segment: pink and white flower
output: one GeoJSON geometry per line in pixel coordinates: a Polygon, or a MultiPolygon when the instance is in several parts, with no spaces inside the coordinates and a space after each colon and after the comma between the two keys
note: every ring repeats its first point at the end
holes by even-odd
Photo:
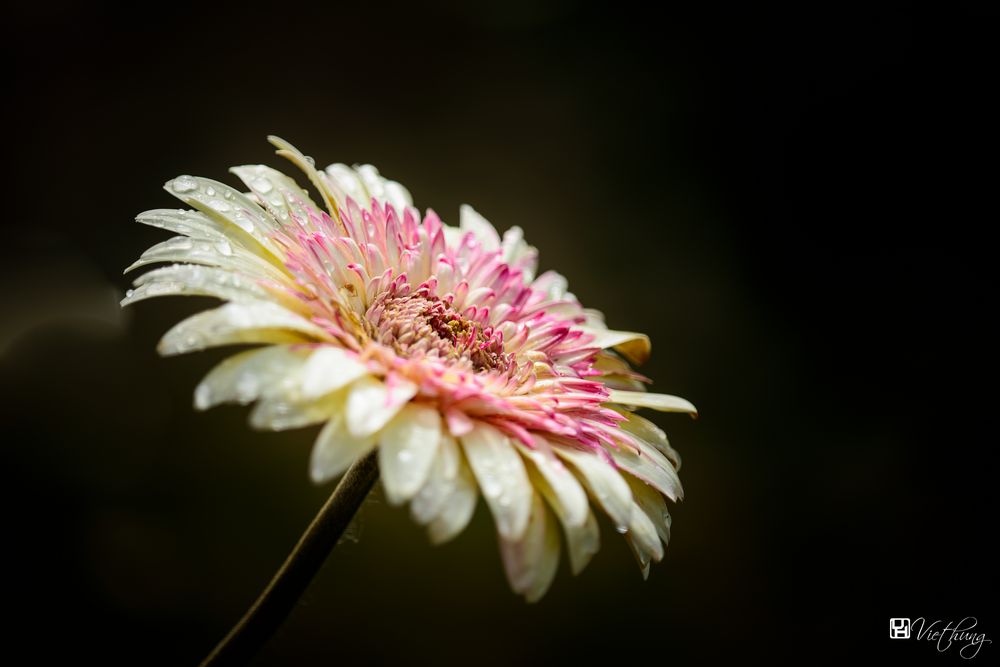
{"type": "Polygon", "coordinates": [[[184,320],[164,335],[158,351],[167,356],[221,345],[255,344],[221,363],[196,387],[195,406],[202,410],[224,402],[256,403],[249,417],[253,427],[279,430],[323,424],[311,454],[310,477],[319,484],[341,475],[352,462],[376,447],[384,491],[391,504],[406,504],[436,544],[456,536],[471,519],[480,491],[495,519],[505,571],[512,588],[532,602],[544,594],[557,571],[561,526],[573,573],[581,571],[598,548],[598,528],[590,502],[601,508],[632,547],[644,575],[663,556],[671,525],[665,500],[681,499],[680,458],[658,426],[633,412],[638,407],[697,414],[686,399],[643,391],[648,380],[631,369],[650,355],[650,341],[644,334],[607,329],[600,313],[583,308],[567,288],[566,279],[551,270],[536,277],[537,252],[514,226],[502,235],[470,206],[461,207],[459,227],[446,226],[431,209],[421,216],[404,186],[382,177],[374,167],[334,164],[322,170],[288,143],[272,136],[279,153],[300,167],[323,201],[321,207],[289,177],[262,164],[232,168],[249,192],[203,178],[180,176],[164,187],[194,210],[158,209],[139,214],[137,221],[180,234],[147,250],[128,270],[156,263],[174,263],[139,276],[122,305],[158,295],[209,295],[227,303],[184,320]]]}

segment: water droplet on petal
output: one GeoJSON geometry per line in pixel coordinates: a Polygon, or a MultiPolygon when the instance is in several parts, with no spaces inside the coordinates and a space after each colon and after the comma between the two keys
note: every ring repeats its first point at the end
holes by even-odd
{"type": "Polygon", "coordinates": [[[132,297],[136,290],[132,289],[128,289],[125,294],[126,298],[128,298],[132,297]]]}
{"type": "Polygon", "coordinates": [[[198,183],[194,178],[184,175],[173,180],[171,186],[174,192],[181,193],[190,192],[198,188],[198,183]]]}
{"type": "Polygon", "coordinates": [[[206,189],[205,193],[210,197],[215,195],[216,193],[215,188],[209,185],[206,189]]]}
{"type": "Polygon", "coordinates": [[[229,256],[233,254],[232,248],[229,242],[225,239],[220,239],[215,245],[216,249],[224,256],[229,256]]]}
{"type": "Polygon", "coordinates": [[[270,180],[263,177],[257,177],[251,182],[251,186],[258,192],[261,194],[267,194],[272,190],[273,186],[270,180]]]}
{"type": "Polygon", "coordinates": [[[628,526],[622,525],[617,525],[615,528],[618,533],[623,535],[628,533],[629,530],[628,526]]]}
{"type": "Polygon", "coordinates": [[[216,210],[220,212],[226,212],[232,209],[231,208],[230,205],[224,201],[219,199],[213,199],[208,202],[209,206],[216,210]]]}

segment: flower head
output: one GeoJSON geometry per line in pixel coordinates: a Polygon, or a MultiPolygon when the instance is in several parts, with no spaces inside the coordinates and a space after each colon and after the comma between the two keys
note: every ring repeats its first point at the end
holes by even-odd
{"type": "Polygon", "coordinates": [[[194,210],[160,209],[139,214],[137,221],[180,234],[147,250],[130,269],[155,263],[176,262],[141,275],[122,304],[163,295],[209,295],[227,303],[184,320],[164,335],[158,350],[166,356],[234,343],[259,345],[228,358],[205,377],[195,392],[195,406],[201,410],[224,402],[256,403],[249,418],[254,427],[278,430],[323,424],[311,454],[311,478],[319,484],[340,475],[353,461],[376,447],[385,495],[392,504],[409,503],[411,513],[436,543],[451,539],[468,524],[481,491],[495,519],[505,571],[512,588],[532,601],[544,595],[557,569],[561,526],[573,572],[578,574],[598,548],[598,530],[590,500],[603,510],[629,543],[645,575],[663,555],[671,527],[666,501],[681,498],[680,459],[658,427],[632,411],[638,407],[695,414],[694,406],[681,398],[644,392],[645,379],[629,366],[647,358],[651,345],[644,334],[607,329],[599,312],[583,308],[557,272],[535,275],[537,255],[516,226],[501,235],[469,206],[462,206],[458,228],[445,225],[431,209],[421,216],[404,187],[382,177],[374,167],[335,164],[321,170],[285,141],[271,137],[280,154],[300,167],[324,202],[321,207],[289,177],[262,164],[232,168],[249,192],[211,180],[181,175],[164,187],[194,210]]]}

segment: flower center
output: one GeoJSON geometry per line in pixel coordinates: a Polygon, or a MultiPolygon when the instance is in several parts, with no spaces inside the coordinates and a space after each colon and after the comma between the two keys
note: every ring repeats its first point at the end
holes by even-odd
{"type": "Polygon", "coordinates": [[[419,295],[408,295],[399,297],[391,296],[372,305],[367,314],[366,323],[369,335],[376,341],[391,348],[402,357],[423,356],[447,360],[470,366],[474,371],[507,370],[513,362],[513,355],[504,352],[502,333],[463,316],[448,304],[436,297],[419,295]]]}

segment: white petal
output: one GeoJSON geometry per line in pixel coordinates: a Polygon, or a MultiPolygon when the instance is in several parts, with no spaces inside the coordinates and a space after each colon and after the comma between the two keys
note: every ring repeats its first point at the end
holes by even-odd
{"type": "Polygon", "coordinates": [[[290,346],[270,346],[265,348],[246,351],[227,358],[208,373],[195,390],[195,408],[203,410],[225,402],[249,403],[268,393],[273,394],[291,391],[297,381],[296,372],[305,362],[307,351],[290,346]]]}
{"type": "Polygon", "coordinates": [[[303,398],[316,398],[339,389],[368,374],[366,366],[360,362],[355,354],[331,345],[320,347],[314,351],[302,369],[302,378],[301,391],[303,398]]]}
{"type": "Polygon", "coordinates": [[[453,492],[455,488],[455,480],[459,473],[460,454],[456,440],[447,433],[443,432],[426,482],[413,499],[410,506],[412,518],[420,524],[428,524],[442,511],[446,500],[453,492]]]}
{"type": "Polygon", "coordinates": [[[285,280],[285,274],[264,260],[225,239],[214,241],[178,236],[154,245],[145,251],[138,260],[125,269],[125,273],[150,264],[166,262],[182,262],[210,266],[241,273],[254,278],[269,278],[273,280],[285,280]]]}
{"type": "Polygon", "coordinates": [[[549,300],[563,300],[567,294],[568,282],[566,278],[560,274],[554,271],[546,271],[535,279],[532,284],[532,288],[543,292],[549,300]]]}
{"type": "Polygon", "coordinates": [[[617,411],[628,419],[621,423],[620,427],[635,437],[651,445],[670,460],[676,471],[679,471],[682,462],[679,453],[670,445],[665,432],[654,423],[628,410],[618,409],[617,411]]]}
{"type": "Polygon", "coordinates": [[[473,516],[478,495],[476,483],[473,474],[464,460],[460,460],[452,492],[443,503],[441,511],[428,526],[428,530],[431,541],[435,544],[440,544],[451,539],[463,530],[473,516]]]}
{"type": "Polygon", "coordinates": [[[505,263],[521,270],[524,282],[529,284],[533,280],[537,267],[538,253],[537,249],[524,242],[523,230],[517,226],[513,226],[504,233],[502,240],[502,258],[505,263]]]}
{"type": "Polygon", "coordinates": [[[460,438],[472,470],[495,519],[498,531],[506,538],[515,540],[522,535],[527,525],[531,507],[532,489],[523,463],[510,439],[492,426],[478,422],[474,429],[460,438]]]}
{"type": "Polygon", "coordinates": [[[631,391],[611,390],[609,401],[625,405],[646,407],[665,412],[681,412],[697,416],[697,409],[687,400],[676,396],[653,393],[631,391]]]}
{"type": "Polygon", "coordinates": [[[411,499],[426,482],[432,466],[441,436],[441,416],[437,409],[428,406],[411,403],[401,409],[382,431],[379,437],[379,464],[383,486],[389,503],[398,505],[411,499]]]}
{"type": "Polygon", "coordinates": [[[336,411],[321,431],[314,445],[311,456],[310,469],[311,477],[315,483],[322,483],[340,475],[358,458],[366,453],[376,445],[374,436],[355,437],[346,426],[342,411],[336,411]]]}
{"type": "Polygon", "coordinates": [[[250,425],[257,429],[283,430],[299,428],[326,421],[335,413],[343,412],[344,398],[342,394],[332,394],[317,399],[303,400],[301,396],[290,394],[276,394],[262,397],[250,414],[250,425]]]}
{"type": "Polygon", "coordinates": [[[529,522],[523,535],[518,540],[500,539],[500,547],[504,568],[509,584],[514,591],[525,595],[528,602],[534,602],[541,598],[552,582],[558,566],[559,540],[554,518],[549,512],[538,493],[533,493],[529,522]]]}
{"type": "Polygon", "coordinates": [[[600,545],[599,528],[596,518],[593,513],[588,510],[588,515],[583,525],[575,527],[563,524],[572,574],[577,575],[582,571],[599,549],[600,545]]]}
{"type": "Polygon", "coordinates": [[[181,176],[166,183],[164,188],[173,195],[221,223],[231,226],[233,233],[238,234],[242,231],[270,253],[279,266],[284,253],[271,239],[272,235],[280,229],[280,224],[244,194],[225,184],[205,178],[188,176],[181,176]]]}
{"type": "Polygon", "coordinates": [[[676,501],[683,498],[683,491],[680,480],[672,464],[658,451],[640,439],[637,444],[640,452],[637,453],[624,446],[606,448],[614,460],[617,466],[651,485],[672,500],[676,501]]]}
{"type": "Polygon", "coordinates": [[[631,519],[628,531],[625,536],[635,555],[642,571],[644,578],[648,576],[650,561],[659,562],[664,554],[663,547],[653,523],[646,514],[637,504],[633,503],[631,519]]]}
{"type": "Polygon", "coordinates": [[[472,232],[485,251],[493,251],[500,248],[500,238],[495,228],[481,215],[468,205],[464,204],[460,208],[460,221],[459,228],[464,232],[472,232]]]}
{"type": "Polygon", "coordinates": [[[215,346],[242,343],[287,343],[330,339],[327,333],[304,318],[270,301],[242,304],[230,303],[214,309],[202,312],[183,320],[166,333],[159,343],[158,350],[163,356],[191,352],[215,346]]]}
{"type": "Polygon", "coordinates": [[[535,437],[539,442],[539,447],[532,449],[519,443],[515,443],[523,456],[532,462],[534,468],[544,480],[544,487],[539,486],[544,489],[546,497],[553,506],[561,520],[572,526],[581,526],[586,520],[589,509],[586,493],[571,471],[556,457],[547,443],[539,437],[535,437]]]}
{"type": "Polygon", "coordinates": [[[239,177],[256,197],[263,203],[272,218],[284,224],[292,224],[291,214],[297,216],[300,222],[308,223],[310,219],[307,207],[317,211],[321,210],[311,199],[306,191],[299,186],[294,179],[281,172],[264,165],[243,165],[230,168],[230,172],[239,177]]]}
{"type": "Polygon", "coordinates": [[[230,240],[226,233],[227,226],[198,211],[181,209],[156,209],[142,212],[136,217],[136,221],[150,226],[174,232],[195,239],[211,241],[230,240]]]}
{"type": "Polygon", "coordinates": [[[573,465],[580,474],[588,489],[612,520],[619,531],[627,530],[631,516],[632,495],[627,483],[613,466],[596,454],[554,444],[553,448],[556,453],[573,465]]]}
{"type": "Polygon", "coordinates": [[[664,545],[669,544],[670,536],[671,518],[668,511],[667,505],[662,495],[650,486],[632,476],[625,476],[633,493],[633,497],[637,505],[644,511],[651,521],[664,545]]]}
{"type": "Polygon", "coordinates": [[[154,270],[144,274],[135,280],[136,289],[129,291],[120,305],[125,306],[147,298],[170,295],[186,295],[209,296],[235,302],[261,301],[270,298],[270,294],[259,285],[258,281],[236,272],[216,268],[186,264],[176,264],[171,266],[154,270]]]}
{"type": "Polygon", "coordinates": [[[578,326],[585,332],[594,336],[594,341],[588,345],[604,348],[614,348],[629,360],[636,364],[641,364],[648,360],[651,350],[651,343],[649,337],[645,334],[636,332],[620,331],[587,326],[578,326]]]}
{"type": "Polygon", "coordinates": [[[347,427],[357,438],[373,434],[381,430],[416,392],[416,386],[405,380],[397,379],[391,383],[386,383],[369,376],[365,376],[350,385],[346,408],[347,427]]]}
{"type": "MultiPolygon", "coordinates": [[[[288,159],[301,169],[315,188],[319,191],[326,205],[328,212],[333,216],[337,215],[337,209],[334,203],[332,194],[327,188],[325,181],[321,179],[311,158],[304,155],[292,145],[279,137],[273,135],[268,137],[269,142],[278,148],[277,154],[288,159]]],[[[318,208],[314,204],[308,203],[314,209],[318,208]]],[[[308,195],[304,200],[308,202],[308,195]]]]}

